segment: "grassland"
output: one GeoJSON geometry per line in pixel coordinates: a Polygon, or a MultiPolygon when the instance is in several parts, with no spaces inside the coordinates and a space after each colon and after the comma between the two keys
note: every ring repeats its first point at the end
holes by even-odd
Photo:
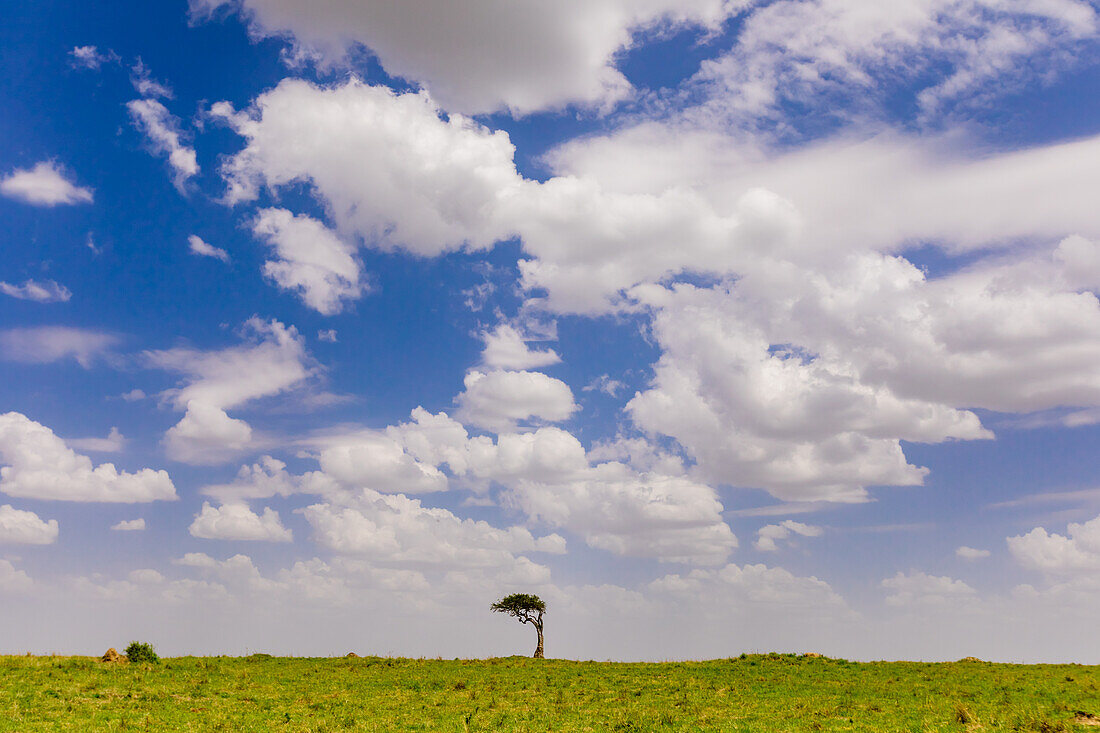
{"type": "Polygon", "coordinates": [[[937,664],[907,663],[857,663],[822,658],[770,655],[691,663],[625,664],[512,658],[474,661],[417,660],[378,658],[277,658],[257,655],[243,658],[171,658],[158,665],[110,664],[86,657],[0,657],[0,731],[76,730],[309,731],[852,731],[1100,731],[1100,688],[1100,668],[1071,665],[1025,666],[968,662],[937,664]]]}

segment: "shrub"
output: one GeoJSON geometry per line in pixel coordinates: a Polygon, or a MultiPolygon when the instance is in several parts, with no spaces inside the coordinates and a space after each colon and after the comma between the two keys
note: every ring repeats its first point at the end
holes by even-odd
{"type": "Polygon", "coordinates": [[[143,642],[132,641],[125,650],[125,655],[130,663],[140,663],[159,664],[160,660],[151,644],[143,642]]]}

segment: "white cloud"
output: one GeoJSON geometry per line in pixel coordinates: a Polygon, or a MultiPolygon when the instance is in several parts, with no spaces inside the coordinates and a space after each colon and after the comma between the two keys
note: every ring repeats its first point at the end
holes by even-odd
{"type": "Polygon", "coordinates": [[[111,527],[111,530],[116,531],[144,531],[146,528],[146,523],[144,517],[131,520],[122,520],[111,527]]]}
{"type": "MultiPolygon", "coordinates": [[[[916,137],[889,130],[856,130],[792,149],[773,150],[758,141],[674,120],[664,123],[645,123],[601,137],[589,137],[568,143],[550,155],[554,174],[597,182],[607,193],[657,195],[674,188],[696,191],[709,209],[720,212],[751,190],[763,188],[787,203],[798,227],[787,237],[770,236],[767,228],[746,234],[749,253],[777,254],[793,261],[826,266],[841,253],[875,251],[898,252],[917,242],[933,243],[953,253],[1016,244],[1027,237],[1054,241],[1074,234],[1100,239],[1100,219],[1086,192],[1100,180],[1100,136],[997,153],[985,151],[985,144],[962,131],[916,137]],[[756,240],[767,237],[763,247],[756,240]]],[[[745,267],[747,258],[709,260],[701,249],[690,247],[675,253],[681,268],[720,273],[745,267]]]]}
{"type": "Polygon", "coordinates": [[[233,418],[220,408],[197,400],[191,400],[185,405],[186,413],[180,421],[166,432],[164,440],[168,456],[175,461],[200,465],[211,465],[221,463],[248,449],[252,442],[252,428],[246,421],[233,418]]]}
{"type": "Polygon", "coordinates": [[[38,282],[32,279],[28,279],[21,285],[15,285],[0,281],[0,293],[19,299],[44,303],[59,302],[68,302],[71,298],[71,292],[64,286],[52,280],[38,282]]]}
{"type": "Polygon", "coordinates": [[[0,543],[39,545],[53,544],[57,539],[59,532],[58,521],[53,519],[44,522],[35,512],[14,509],[11,505],[2,505],[0,509],[0,543]]]}
{"type": "Polygon", "coordinates": [[[37,364],[49,363],[73,357],[82,367],[89,368],[96,359],[105,355],[120,339],[111,334],[69,327],[37,327],[0,331],[0,358],[9,361],[37,364]]]}
{"type": "Polygon", "coordinates": [[[779,524],[766,525],[758,530],[758,539],[753,543],[756,549],[762,551],[778,551],[780,542],[786,540],[793,534],[805,537],[817,537],[823,535],[823,530],[819,527],[809,525],[792,520],[786,520],[779,524]]]}
{"type": "Polygon", "coordinates": [[[527,345],[527,340],[518,328],[503,322],[493,330],[483,332],[481,336],[485,344],[481,357],[483,365],[491,369],[521,370],[544,367],[560,363],[561,357],[553,350],[533,350],[527,345]]]}
{"type": "Polygon", "coordinates": [[[127,106],[135,127],[146,136],[154,153],[165,156],[174,173],[173,179],[175,187],[182,191],[188,180],[200,172],[195,151],[183,143],[179,120],[170,113],[164,105],[155,99],[148,98],[129,102],[127,106]]]}
{"type": "Polygon", "coordinates": [[[89,203],[93,202],[93,189],[76,186],[68,177],[64,169],[53,161],[41,161],[30,169],[17,169],[0,179],[0,194],[29,204],[41,206],[53,206],[66,204],[89,203]]]}
{"type": "Polygon", "coordinates": [[[174,96],[172,90],[166,85],[153,79],[149,70],[139,58],[131,69],[131,82],[135,90],[142,96],[148,98],[161,98],[170,99],[174,96]]]}
{"type": "Polygon", "coordinates": [[[889,592],[886,601],[887,605],[902,607],[908,609],[921,606],[944,606],[969,603],[977,599],[976,591],[964,582],[944,576],[933,576],[920,571],[905,573],[899,571],[894,577],[883,580],[880,585],[889,592]]]}
{"type": "Polygon", "coordinates": [[[1100,516],[1085,523],[1068,523],[1066,535],[1047,532],[1044,528],[1038,527],[1023,535],[1006,538],[1010,553],[1022,566],[1054,575],[1090,575],[1100,568],[1100,516]]]}
{"type": "Polygon", "coordinates": [[[86,451],[96,452],[117,453],[122,451],[125,447],[128,441],[120,432],[117,427],[112,427],[109,432],[107,438],[90,438],[68,439],[66,442],[70,447],[86,451]]]}
{"type": "Polygon", "coordinates": [[[215,258],[227,263],[230,259],[228,253],[223,249],[211,245],[196,235],[189,235],[188,240],[190,252],[195,255],[215,258]]]}
{"type": "Polygon", "coordinates": [[[204,18],[223,7],[234,8],[247,18],[254,35],[291,38],[296,58],[317,58],[326,63],[341,63],[350,49],[360,43],[375,53],[388,73],[422,84],[449,109],[473,114],[505,109],[521,114],[568,104],[607,105],[629,94],[630,84],[614,66],[615,54],[631,45],[634,33],[690,26],[709,31],[718,29],[722,21],[742,3],[717,0],[566,0],[550,5],[531,0],[503,3],[490,0],[474,0],[457,5],[443,0],[411,0],[398,6],[342,0],[322,0],[307,7],[278,0],[190,0],[192,18],[204,18]]]}
{"type": "Polygon", "coordinates": [[[235,504],[250,499],[268,498],[276,496],[289,496],[296,493],[311,493],[305,481],[286,472],[286,464],[270,456],[262,456],[258,463],[241,467],[236,478],[232,483],[208,485],[200,489],[200,493],[214,497],[224,504],[235,504]]]}
{"type": "MultiPolygon", "coordinates": [[[[588,545],[622,556],[655,558],[661,561],[711,565],[721,563],[737,545],[736,538],[721,518],[722,508],[712,488],[683,477],[639,473],[614,462],[601,464],[558,478],[501,478],[509,487],[508,502],[515,504],[533,519],[580,534],[588,545]]],[[[543,461],[553,460],[551,454],[539,458],[543,461]]]]}
{"type": "Polygon", "coordinates": [[[722,507],[712,488],[684,477],[636,470],[616,461],[592,465],[580,441],[564,430],[548,427],[524,434],[501,434],[495,443],[487,437],[469,438],[463,426],[443,414],[432,415],[419,408],[413,412],[414,421],[390,428],[387,433],[400,440],[414,457],[428,464],[446,464],[457,476],[495,482],[504,488],[503,502],[526,513],[532,520],[578,533],[589,545],[620,555],[705,564],[720,564],[737,545],[737,540],[721,517],[722,507]]]}
{"type": "Polygon", "coordinates": [[[420,255],[433,255],[465,247],[483,249],[510,235],[507,227],[497,220],[497,210],[506,192],[521,183],[513,162],[514,149],[506,133],[490,131],[473,120],[455,114],[445,120],[427,94],[396,94],[384,86],[372,86],[353,80],[334,88],[321,88],[299,80],[284,80],[274,89],[259,96],[248,110],[237,114],[226,102],[213,105],[212,115],[224,117],[247,142],[246,148],[222,164],[222,173],[229,185],[228,202],[255,200],[262,185],[273,189],[300,181],[309,181],[325,204],[342,237],[360,236],[368,245],[385,250],[402,248],[420,255]],[[350,164],[356,160],[371,160],[370,166],[350,164]]]}
{"type": "Polygon", "coordinates": [[[32,587],[33,582],[26,572],[16,569],[9,560],[0,559],[0,593],[11,594],[24,593],[32,587]]]}
{"type": "Polygon", "coordinates": [[[645,430],[672,436],[698,461],[697,472],[715,482],[762,487],[783,500],[863,501],[866,486],[875,484],[920,485],[927,470],[908,465],[898,439],[936,442],[951,438],[988,438],[975,415],[930,401],[902,397],[881,384],[860,380],[857,369],[844,353],[806,353],[789,334],[771,334],[751,324],[760,312],[747,318],[752,307],[726,309],[738,302],[738,293],[684,287],[672,291],[654,290],[646,294],[662,307],[654,316],[654,332],[663,349],[651,389],[636,396],[626,407],[634,421],[645,430]]]}
{"type": "Polygon", "coordinates": [[[648,590],[658,598],[664,596],[693,604],[704,605],[725,616],[729,609],[753,605],[787,608],[791,610],[843,611],[846,605],[827,583],[815,577],[799,577],[782,568],[771,568],[762,564],[739,566],[731,564],[718,569],[696,569],[685,575],[673,574],[659,578],[649,584],[648,590]]]}
{"type": "Polygon", "coordinates": [[[965,560],[972,561],[987,558],[991,556],[991,552],[988,550],[974,548],[967,546],[959,546],[955,552],[956,556],[965,560]]]}
{"type": "Polygon", "coordinates": [[[119,396],[125,401],[130,402],[136,402],[145,399],[147,395],[142,389],[134,389],[119,396]]]}
{"type": "MultiPolygon", "coordinates": [[[[971,408],[1013,412],[1069,405],[1095,407],[1100,398],[1095,368],[1100,310],[1086,283],[1100,220],[1088,197],[1100,176],[1093,153],[1100,138],[980,158],[962,156],[958,139],[915,140],[896,135],[830,140],[787,155],[773,154],[731,137],[690,130],[676,121],[586,140],[553,157],[560,175],[540,185],[517,175],[508,138],[457,116],[446,119],[424,95],[400,95],[356,82],[328,89],[288,81],[260,98],[247,114],[216,106],[248,143],[224,168],[232,201],[254,198],[260,190],[307,180],[343,235],[361,237],[369,245],[430,255],[519,235],[528,258],[521,263],[523,284],[535,298],[527,305],[565,312],[597,313],[616,308],[648,307],[663,354],[652,386],[629,404],[637,427],[676,439],[696,463],[695,481],[763,488],[787,500],[865,501],[869,485],[919,485],[928,471],[907,461],[901,443],[990,438],[971,408]],[[1015,263],[984,253],[971,268],[933,280],[894,252],[920,240],[969,251],[1027,238],[1040,239],[1015,263]],[[730,278],[731,286],[659,288],[645,285],[686,271],[730,278]],[[368,171],[348,163],[350,150],[377,161],[368,171]],[[1050,253],[1051,242],[1076,232],[1082,234],[1050,253]],[[304,135],[323,126],[332,134],[304,135]]],[[[459,399],[461,419],[479,424],[467,390],[459,399]]],[[[496,414],[493,429],[508,430],[520,417],[496,414]]],[[[493,394],[497,407],[510,401],[493,394]]]]}
{"type": "Polygon", "coordinates": [[[611,378],[608,374],[603,374],[593,380],[581,390],[585,392],[597,391],[606,394],[611,397],[616,397],[619,391],[625,387],[624,383],[618,380],[611,378]]]}
{"type": "Polygon", "coordinates": [[[538,372],[497,370],[486,373],[472,369],[464,379],[465,391],[456,397],[458,408],[456,416],[460,421],[498,432],[504,432],[514,429],[517,423],[533,419],[554,422],[568,419],[578,408],[574,401],[572,392],[565,383],[538,372]]]}
{"type": "Polygon", "coordinates": [[[1027,69],[1042,66],[1044,75],[1067,65],[1076,44],[1097,34],[1097,11],[1085,0],[1026,0],[1010,3],[993,0],[928,0],[918,3],[881,3],[870,0],[785,0],[760,6],[747,17],[731,51],[718,59],[704,62],[699,78],[713,85],[711,106],[745,116],[779,117],[779,106],[786,100],[815,109],[849,108],[875,102],[882,104],[893,85],[919,83],[916,99],[925,114],[934,114],[950,102],[968,98],[981,102],[997,91],[1034,79],[1027,69]]]}
{"type": "Polygon", "coordinates": [[[269,208],[260,211],[253,225],[253,232],[268,243],[274,251],[276,258],[266,261],[263,268],[264,274],[281,288],[297,292],[306,305],[324,315],[332,315],[343,311],[344,301],[358,299],[366,289],[365,284],[360,282],[360,268],[355,256],[355,248],[346,244],[320,221],[304,215],[295,215],[284,209],[269,208]]]}
{"type": "Polygon", "coordinates": [[[166,579],[161,573],[156,570],[148,568],[132,570],[127,576],[130,582],[141,585],[158,585],[164,583],[166,579]]]}
{"type": "Polygon", "coordinates": [[[74,452],[48,428],[15,411],[0,415],[0,459],[5,465],[0,470],[0,490],[10,496],[46,500],[134,503],[176,499],[175,488],[167,473],[146,468],[133,473],[118,470],[109,462],[94,467],[89,458],[74,452]]]}
{"type": "Polygon", "coordinates": [[[335,329],[323,329],[318,331],[317,336],[318,340],[327,343],[337,343],[337,333],[335,329]]]}
{"type": "MultiPolygon", "coordinates": [[[[370,557],[380,562],[472,569],[510,567],[518,562],[517,554],[533,552],[564,553],[566,544],[560,536],[552,535],[536,538],[525,528],[496,529],[486,522],[459,518],[448,510],[424,507],[419,500],[400,495],[385,495],[364,488],[352,505],[317,504],[298,510],[312,526],[314,541],[334,551],[370,557]]],[[[543,569],[544,577],[548,579],[549,573],[543,569]]]]}
{"type": "Polygon", "coordinates": [[[251,511],[245,503],[227,503],[215,508],[209,502],[204,502],[201,510],[189,527],[189,533],[193,536],[206,539],[288,542],[292,541],[292,532],[284,527],[277,512],[269,507],[264,509],[262,515],[258,515],[251,511]]]}
{"type": "Polygon", "coordinates": [[[321,451],[319,459],[321,469],[329,476],[349,487],[369,489],[384,493],[417,494],[444,491],[448,488],[447,479],[435,466],[418,461],[408,454],[397,440],[382,433],[367,431],[344,439],[338,443],[321,451]]]}
{"type": "Polygon", "coordinates": [[[258,398],[282,393],[303,383],[313,372],[302,339],[296,330],[277,321],[266,322],[254,317],[244,325],[245,344],[219,350],[203,351],[184,347],[144,353],[145,359],[151,366],[184,374],[186,385],[165,393],[175,406],[186,411],[184,418],[165,435],[165,442],[170,458],[184,462],[202,464],[219,463],[248,448],[253,442],[252,428],[247,422],[229,416],[225,410],[258,398]]]}
{"type": "Polygon", "coordinates": [[[102,52],[94,45],[76,46],[68,53],[72,58],[71,64],[77,68],[82,68],[92,70],[98,70],[104,63],[115,63],[120,61],[120,57],[112,49],[102,52]]]}

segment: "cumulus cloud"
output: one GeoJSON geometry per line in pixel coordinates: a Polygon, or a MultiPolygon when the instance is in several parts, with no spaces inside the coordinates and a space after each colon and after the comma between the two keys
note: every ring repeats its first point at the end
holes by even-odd
{"type": "Polygon", "coordinates": [[[737,301],[737,293],[684,286],[673,291],[652,291],[648,295],[662,306],[654,315],[654,331],[664,350],[651,388],[637,396],[626,406],[634,421],[645,430],[674,437],[697,461],[698,472],[714,481],[742,486],[758,486],[785,500],[862,501],[868,484],[920,485],[927,470],[908,465],[898,439],[938,442],[950,438],[988,438],[976,415],[928,400],[907,398],[878,383],[860,381],[858,372],[843,355],[817,354],[798,348],[794,339],[784,344],[742,318],[749,310],[724,310],[737,301]]]}
{"type": "Polygon", "coordinates": [[[397,7],[346,0],[324,0],[309,7],[266,0],[190,0],[191,15],[196,19],[208,17],[220,8],[232,8],[246,17],[254,35],[287,38],[293,42],[295,58],[315,58],[329,64],[342,62],[353,47],[363,44],[375,54],[389,74],[422,84],[449,109],[472,114],[506,109],[522,114],[573,103],[603,106],[624,97],[631,85],[614,66],[614,54],[630,46],[635,32],[691,27],[713,32],[740,3],[717,0],[567,0],[552,6],[532,0],[505,3],[477,0],[457,6],[444,0],[414,0],[397,7]]]}
{"type": "MultiPolygon", "coordinates": [[[[1098,308],[1092,285],[1100,221],[1089,195],[1099,179],[1097,138],[981,157],[963,156],[958,138],[910,138],[895,134],[829,139],[787,154],[678,120],[649,124],[572,144],[551,157],[557,176],[540,184],[517,174],[508,137],[457,115],[446,117],[427,95],[394,93],[354,81],[328,89],[290,80],[261,96],[244,112],[214,105],[247,143],[223,168],[232,201],[253,200],[262,189],[307,182],[342,237],[386,250],[401,248],[426,256],[519,236],[525,253],[520,272],[532,306],[570,314],[639,308],[650,317],[661,354],[651,385],[629,403],[628,415],[645,433],[675,438],[695,465],[690,479],[701,484],[759,487],[790,501],[863,501],[869,486],[921,484],[928,470],[908,461],[901,442],[990,439],[974,408],[1016,413],[1069,406],[1095,408],[1100,401],[1096,376],[1098,308]],[[975,252],[974,265],[933,279],[897,253],[915,242],[932,242],[952,252],[975,252]],[[653,285],[686,272],[716,276],[718,286],[653,285]],[[358,155],[376,162],[369,170],[347,163],[358,155]],[[1029,242],[1010,257],[994,248],[1029,242]]],[[[473,399],[496,372],[475,371],[455,414],[464,422],[506,432],[526,417],[492,413],[473,399]]],[[[1064,28],[1093,22],[1077,9],[1060,18],[1037,6],[1023,13],[1064,28]]],[[[507,406],[503,388],[487,404],[507,406]]]]}
{"type": "Polygon", "coordinates": [[[178,423],[166,432],[164,440],[168,455],[172,460],[201,465],[211,465],[220,463],[248,449],[252,442],[252,428],[246,421],[230,417],[222,408],[192,399],[185,406],[185,415],[178,423]]]}
{"type": "Polygon", "coordinates": [[[966,546],[959,546],[955,552],[956,556],[962,559],[970,561],[982,559],[990,557],[991,553],[989,550],[979,549],[966,546]]]}
{"type": "Polygon", "coordinates": [[[0,293],[22,300],[29,300],[42,303],[61,302],[68,302],[73,294],[64,286],[52,280],[44,281],[36,281],[28,278],[22,285],[16,285],[5,282],[0,282],[0,293]]]}
{"type": "Polygon", "coordinates": [[[277,512],[269,507],[264,509],[262,515],[252,512],[245,503],[227,503],[217,507],[205,502],[189,528],[189,533],[197,538],[211,539],[286,542],[292,541],[292,532],[284,527],[277,512]]]}
{"type": "Polygon", "coordinates": [[[510,233],[495,213],[505,191],[521,183],[513,162],[514,149],[506,133],[492,131],[458,114],[444,119],[427,94],[396,94],[384,86],[369,86],[354,79],[338,87],[323,88],[298,80],[286,80],[257,98],[248,110],[237,113],[226,103],[215,104],[211,114],[222,117],[248,142],[243,150],[223,163],[222,173],[228,184],[228,202],[253,201],[262,187],[276,188],[307,180],[324,201],[341,235],[360,237],[370,245],[386,250],[401,248],[423,256],[463,248],[487,248],[510,233]],[[349,165],[351,160],[371,160],[371,166],[349,165]]]}
{"type": "Polygon", "coordinates": [[[76,186],[62,167],[52,161],[41,161],[30,169],[16,169],[0,179],[0,194],[32,205],[52,207],[58,205],[89,203],[93,202],[93,189],[76,186]]]}
{"type": "Polygon", "coordinates": [[[562,429],[546,427],[526,434],[500,434],[495,441],[483,436],[470,438],[462,425],[444,414],[433,415],[420,408],[413,412],[413,421],[389,428],[388,434],[400,440],[412,456],[425,463],[448,466],[456,475],[496,483],[504,488],[503,502],[524,512],[530,519],[580,534],[588,545],[620,555],[705,564],[720,564],[737,545],[737,539],[721,517],[722,507],[713,489],[685,477],[635,469],[615,461],[592,463],[578,439],[562,429]]]}
{"type": "Polygon", "coordinates": [[[159,571],[148,568],[132,570],[127,576],[130,582],[141,585],[158,585],[165,582],[165,578],[159,571]]]}
{"type": "Polygon", "coordinates": [[[69,439],[65,442],[71,447],[81,450],[96,452],[117,453],[122,451],[125,447],[127,443],[127,439],[121,434],[117,427],[112,427],[109,432],[107,438],[87,438],[69,439]]]}
{"type": "Polygon", "coordinates": [[[230,259],[228,253],[223,249],[214,246],[206,242],[196,235],[189,235],[188,239],[189,249],[191,253],[199,256],[211,257],[222,261],[228,263],[230,259]]]}
{"type": "Polygon", "coordinates": [[[792,534],[807,537],[817,537],[823,535],[823,530],[819,527],[809,525],[792,520],[786,520],[779,524],[767,525],[758,530],[758,537],[754,544],[755,549],[762,551],[778,551],[780,542],[790,539],[792,534]]]}
{"type": "Polygon", "coordinates": [[[0,459],[5,465],[0,470],[0,490],[10,496],[43,500],[132,503],[176,499],[175,487],[166,472],[145,468],[135,473],[120,471],[110,462],[94,467],[90,458],[76,453],[48,428],[19,413],[11,412],[0,415],[0,459]]]}
{"type": "Polygon", "coordinates": [[[343,438],[338,443],[321,451],[319,461],[322,472],[344,485],[357,488],[365,488],[384,493],[417,494],[444,491],[449,487],[445,475],[434,466],[417,460],[407,453],[402,445],[395,439],[383,433],[369,431],[343,438]]]}
{"type": "Polygon", "coordinates": [[[494,330],[482,332],[481,337],[485,345],[481,356],[482,364],[490,369],[523,370],[548,366],[559,363],[562,358],[552,349],[540,350],[533,350],[527,345],[527,340],[519,329],[509,324],[501,323],[494,330]]]}
{"type": "Polygon", "coordinates": [[[913,571],[905,573],[899,571],[894,577],[885,579],[881,583],[881,587],[889,591],[886,600],[887,605],[910,609],[921,606],[929,606],[938,607],[969,603],[977,598],[976,591],[964,582],[944,576],[933,576],[921,571],[913,571]]]}
{"type": "Polygon", "coordinates": [[[0,358],[9,361],[36,364],[43,364],[72,358],[85,368],[89,368],[97,358],[103,357],[119,342],[119,338],[111,334],[84,329],[64,327],[39,327],[35,328],[22,328],[0,331],[0,358]]]}
{"type": "MultiPolygon", "coordinates": [[[[515,565],[519,553],[539,552],[560,553],[565,552],[565,542],[558,534],[535,538],[528,530],[521,527],[497,529],[485,522],[459,518],[447,510],[424,507],[419,500],[400,495],[384,495],[364,489],[353,506],[315,504],[300,510],[313,529],[313,540],[333,551],[367,556],[383,562],[463,568],[501,567],[515,565]]],[[[550,574],[543,570],[546,580],[550,574]]]]}
{"type": "Polygon", "coordinates": [[[162,103],[152,98],[131,101],[127,105],[133,124],[146,137],[153,152],[166,157],[173,172],[173,182],[177,189],[182,190],[189,179],[200,172],[195,150],[184,144],[179,121],[162,103]]]}
{"type": "Polygon", "coordinates": [[[1047,531],[1039,526],[1025,534],[1007,538],[1008,549],[1015,559],[1025,567],[1053,575],[1090,574],[1100,568],[1100,516],[1083,523],[1069,523],[1065,535],[1047,531]]]}
{"type": "Polygon", "coordinates": [[[202,487],[200,493],[214,497],[224,504],[234,504],[251,499],[268,498],[276,496],[289,496],[296,493],[307,493],[307,488],[300,479],[287,472],[285,463],[270,456],[264,456],[255,464],[242,466],[233,482],[226,484],[213,484],[202,487]]]}
{"type": "Polygon", "coordinates": [[[455,398],[458,408],[456,416],[460,421],[498,432],[504,432],[514,429],[517,423],[533,419],[556,422],[568,419],[578,408],[569,387],[563,382],[538,372],[496,370],[487,373],[472,369],[464,379],[465,390],[455,398]]]}
{"type": "Polygon", "coordinates": [[[27,573],[21,570],[17,570],[9,560],[0,559],[0,593],[11,594],[23,593],[29,590],[33,586],[33,581],[27,573]]]}
{"type": "Polygon", "coordinates": [[[226,410],[264,396],[276,395],[303,383],[314,372],[298,331],[277,321],[266,322],[253,317],[243,327],[244,344],[219,350],[205,351],[184,347],[144,353],[147,363],[158,368],[184,374],[185,386],[164,393],[176,408],[187,411],[184,418],[165,435],[165,443],[169,456],[178,461],[200,464],[220,463],[248,448],[253,440],[252,427],[245,421],[230,417],[226,410]]]}
{"type": "Polygon", "coordinates": [[[345,301],[357,299],[366,289],[365,284],[360,282],[360,268],[355,256],[355,248],[346,244],[320,221],[305,215],[295,215],[284,209],[269,208],[260,211],[253,224],[253,232],[273,249],[277,258],[266,261],[263,268],[265,276],[282,288],[296,292],[306,305],[324,315],[333,315],[343,310],[345,301]]]}
{"type": "Polygon", "coordinates": [[[0,543],[39,545],[53,544],[57,540],[59,529],[57,520],[44,521],[34,512],[15,509],[10,505],[2,505],[0,509],[0,543]]]}
{"type": "Polygon", "coordinates": [[[122,520],[111,527],[111,531],[144,531],[146,528],[146,523],[144,517],[131,520],[122,520]]]}

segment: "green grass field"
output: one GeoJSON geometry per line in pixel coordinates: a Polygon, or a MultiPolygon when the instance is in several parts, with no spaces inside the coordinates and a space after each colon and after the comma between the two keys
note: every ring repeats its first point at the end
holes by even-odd
{"type": "Polygon", "coordinates": [[[770,655],[704,662],[639,664],[580,662],[518,658],[460,661],[359,658],[278,658],[256,655],[244,658],[170,658],[157,665],[111,664],[85,657],[0,657],[0,731],[76,730],[311,731],[933,731],[1047,731],[1100,730],[1100,704],[1100,667],[1069,665],[1015,665],[980,663],[858,663],[822,658],[770,655]]]}

